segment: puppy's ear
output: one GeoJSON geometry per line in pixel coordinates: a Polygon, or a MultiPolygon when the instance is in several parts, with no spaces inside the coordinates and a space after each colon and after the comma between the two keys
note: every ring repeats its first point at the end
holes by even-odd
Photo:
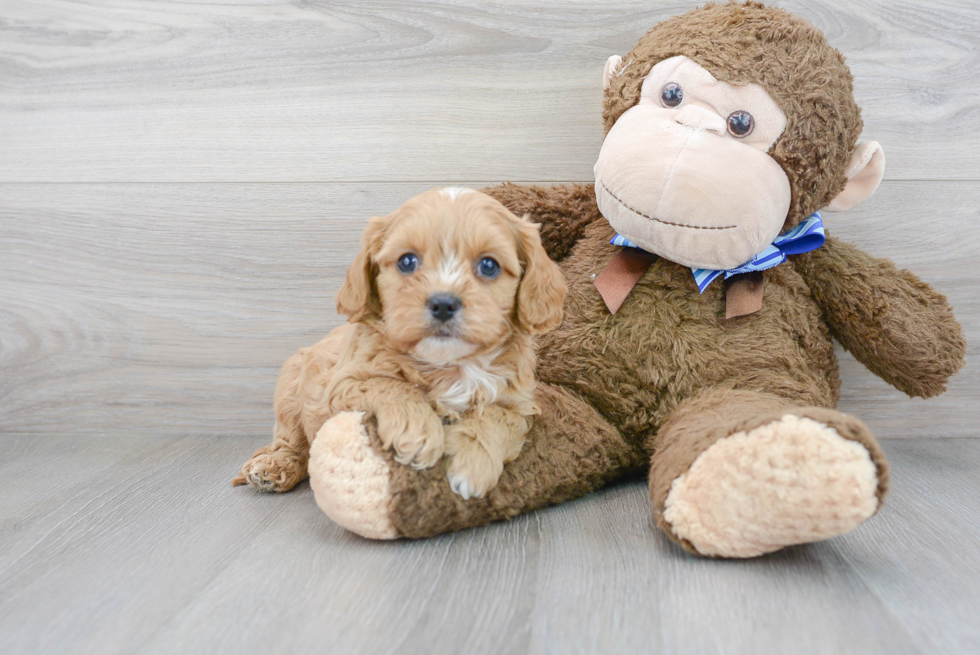
{"type": "Polygon", "coordinates": [[[517,296],[517,316],[522,327],[530,334],[541,334],[554,329],[560,324],[563,314],[563,302],[568,288],[559,268],[548,256],[541,243],[539,226],[529,221],[527,217],[522,220],[515,216],[514,220],[519,236],[519,249],[524,266],[524,270],[517,296]]]}
{"type": "Polygon", "coordinates": [[[336,296],[338,313],[348,316],[351,323],[373,317],[378,318],[381,313],[380,301],[374,284],[375,268],[374,257],[379,252],[383,239],[387,222],[387,218],[375,217],[370,219],[362,237],[361,248],[349,268],[343,283],[336,296]]]}

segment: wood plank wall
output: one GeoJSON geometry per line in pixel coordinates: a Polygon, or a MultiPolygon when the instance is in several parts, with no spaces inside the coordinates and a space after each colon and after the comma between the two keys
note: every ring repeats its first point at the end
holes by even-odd
{"type": "MultiPolygon", "coordinates": [[[[653,23],[696,6],[694,2],[437,2],[216,2],[1,0],[0,5],[0,432],[266,435],[272,423],[271,395],[278,366],[287,356],[338,323],[332,301],[367,216],[386,213],[422,189],[449,184],[588,181],[601,140],[601,70],[608,55],[626,52],[653,23]]],[[[971,343],[967,366],[940,399],[910,401],[843,355],[844,409],[865,418],[881,436],[976,436],[980,303],[980,6],[972,0],[811,0],[777,3],[812,20],[849,59],[866,125],[865,138],[881,141],[887,155],[886,181],[868,204],[828,220],[832,232],[915,271],[950,297],[971,343]]]]}

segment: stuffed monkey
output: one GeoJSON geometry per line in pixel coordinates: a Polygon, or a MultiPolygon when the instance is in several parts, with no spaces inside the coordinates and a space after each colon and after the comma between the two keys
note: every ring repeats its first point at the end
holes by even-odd
{"type": "Polygon", "coordinates": [[[785,11],[750,2],[709,5],[662,22],[647,33],[630,53],[606,63],[603,118],[606,134],[595,168],[595,184],[544,188],[504,185],[487,190],[512,210],[542,224],[542,239],[570,285],[561,326],[540,340],[538,404],[541,411],[519,457],[507,466],[498,486],[481,498],[464,500],[449,489],[443,463],[422,472],[400,465],[378,443],[371,418],[352,412],[328,420],[313,442],[309,467],[317,502],[336,522],[368,538],[425,537],[479,525],[578,497],[622,476],[647,471],[653,516],[658,527],[683,548],[705,556],[750,557],[848,532],[877,512],[888,488],[888,463],[865,423],[835,410],[841,387],[832,337],[881,378],[912,397],[938,395],[963,362],[966,342],[945,298],[916,276],[825,235],[818,212],[847,210],[873,194],[883,175],[884,156],[878,143],[857,143],[863,127],[845,60],[812,25],[785,11]]]}

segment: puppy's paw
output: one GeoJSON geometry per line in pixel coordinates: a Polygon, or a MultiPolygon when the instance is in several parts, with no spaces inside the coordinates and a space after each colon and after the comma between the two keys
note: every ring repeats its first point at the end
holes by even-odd
{"type": "Polygon", "coordinates": [[[443,456],[445,445],[445,437],[442,421],[429,405],[417,402],[406,402],[397,405],[393,404],[379,410],[376,415],[378,426],[378,434],[384,446],[394,450],[397,462],[419,469],[430,468],[443,456]]]}
{"type": "Polygon", "coordinates": [[[259,491],[280,493],[290,490],[306,476],[306,459],[295,453],[282,450],[277,450],[269,452],[259,452],[247,462],[243,466],[237,477],[232,482],[233,486],[248,484],[259,491]]]}
{"type": "Polygon", "coordinates": [[[465,500],[482,496],[482,493],[478,495],[477,491],[471,483],[469,479],[459,472],[447,475],[452,491],[461,497],[465,500]]]}
{"type": "Polygon", "coordinates": [[[496,485],[503,470],[503,463],[495,460],[480,444],[475,441],[471,441],[462,445],[453,455],[448,467],[447,476],[452,490],[464,499],[481,498],[496,485]]]}

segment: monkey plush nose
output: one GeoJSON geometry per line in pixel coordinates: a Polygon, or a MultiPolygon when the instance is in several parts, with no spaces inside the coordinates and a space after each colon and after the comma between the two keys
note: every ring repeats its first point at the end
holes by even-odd
{"type": "Polygon", "coordinates": [[[713,132],[720,135],[724,135],[727,130],[725,119],[716,113],[695,105],[687,105],[678,110],[675,114],[674,118],[675,122],[688,127],[713,132]]]}
{"type": "Polygon", "coordinates": [[[427,306],[432,316],[437,320],[444,323],[452,319],[461,307],[462,303],[458,296],[450,294],[437,294],[430,297],[427,302],[427,306]]]}

